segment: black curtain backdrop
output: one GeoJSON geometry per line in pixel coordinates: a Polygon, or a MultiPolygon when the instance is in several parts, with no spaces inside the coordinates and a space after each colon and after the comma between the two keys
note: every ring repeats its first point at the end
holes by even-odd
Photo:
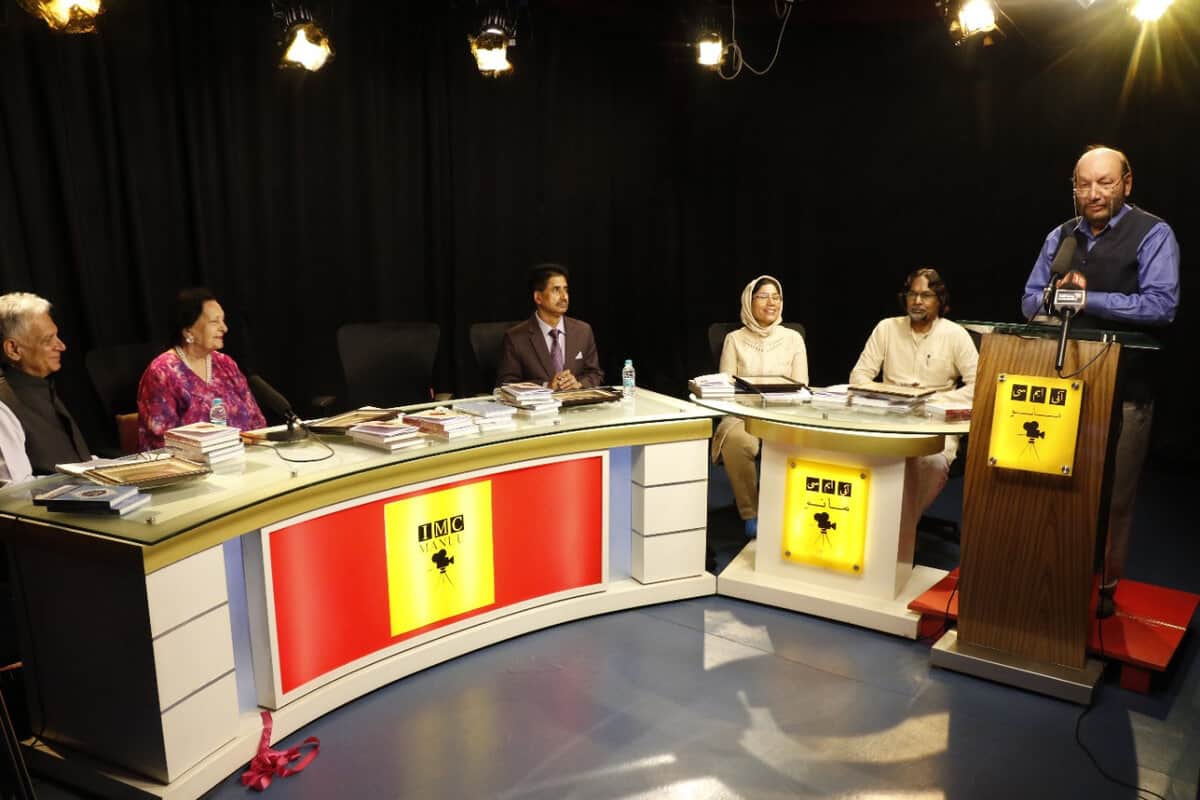
{"type": "MultiPolygon", "coordinates": [[[[607,377],[616,383],[623,358],[633,358],[641,385],[682,396],[688,376],[713,370],[704,333],[709,322],[737,319],[740,288],[758,273],[774,274],[785,286],[785,318],[806,324],[813,383],[842,382],[876,320],[895,313],[903,276],[917,266],[934,265],[948,278],[958,319],[1017,320],[1021,289],[1047,231],[1072,214],[1068,182],[1073,161],[1089,142],[1125,148],[1135,169],[1134,201],[1172,223],[1187,259],[1200,207],[1195,142],[1200,141],[1200,15],[1193,0],[1177,2],[1154,36],[1144,37],[1117,3],[1099,3],[1085,14],[1073,0],[1003,3],[1010,17],[995,47],[953,46],[937,16],[847,21],[825,13],[837,0],[798,3],[773,72],[726,82],[692,64],[690,7],[682,4],[532,2],[522,17],[513,76],[487,81],[475,69],[465,38],[475,23],[468,5],[344,2],[318,5],[338,52],[326,69],[311,75],[279,70],[269,3],[222,0],[113,3],[95,36],[57,36],[4,0],[0,28],[0,291],[32,290],[49,298],[68,349],[60,382],[93,443],[112,440],[82,365],[88,349],[165,336],[165,302],[183,285],[207,284],[220,295],[233,325],[228,348],[248,373],[257,370],[302,408],[316,394],[342,394],[334,333],[344,321],[436,320],[443,330],[437,389],[465,394],[479,389],[466,332],[471,322],[522,318],[532,311],[524,276],[533,262],[557,260],[571,267],[572,314],[594,324],[607,377]]],[[[1197,424],[1181,391],[1160,398],[1155,454],[1196,463],[1197,424]]],[[[740,17],[738,36],[752,65],[766,64],[778,29],[768,11],[740,17]]],[[[1175,378],[1192,379],[1195,323],[1186,300],[1170,338],[1175,378]]]]}

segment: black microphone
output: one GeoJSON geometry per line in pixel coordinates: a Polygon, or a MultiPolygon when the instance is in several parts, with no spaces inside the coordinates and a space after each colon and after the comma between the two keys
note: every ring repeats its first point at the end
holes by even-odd
{"type": "Polygon", "coordinates": [[[266,438],[271,441],[294,441],[304,438],[308,435],[298,417],[293,410],[288,400],[259,375],[255,374],[248,378],[249,387],[258,401],[283,418],[287,424],[286,430],[268,432],[266,438]],[[299,422],[301,429],[296,429],[299,422]]]}
{"type": "Polygon", "coordinates": [[[1070,283],[1064,283],[1055,289],[1051,298],[1052,311],[1061,317],[1063,321],[1056,361],[1056,370],[1061,373],[1064,361],[1069,329],[1072,318],[1085,308],[1086,301],[1086,291],[1072,280],[1070,283]]]}

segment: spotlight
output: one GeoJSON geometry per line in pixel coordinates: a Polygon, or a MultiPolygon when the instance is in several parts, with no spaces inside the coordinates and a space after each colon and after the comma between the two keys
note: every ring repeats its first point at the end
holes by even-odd
{"type": "Polygon", "coordinates": [[[934,5],[941,10],[944,17],[949,18],[949,29],[958,45],[979,34],[983,34],[983,46],[994,44],[990,32],[997,30],[996,10],[992,0],[937,0],[934,5]]]}
{"type": "Polygon", "coordinates": [[[990,0],[966,0],[960,8],[958,15],[958,22],[964,38],[980,33],[986,33],[996,29],[996,21],[995,10],[990,0]]]}
{"type": "Polygon", "coordinates": [[[1161,18],[1173,1],[1174,0],[1134,0],[1131,7],[1130,12],[1137,20],[1143,23],[1156,22],[1161,18]]]}
{"type": "Polygon", "coordinates": [[[486,16],[476,36],[468,36],[470,49],[480,73],[487,77],[498,77],[511,71],[512,65],[507,58],[507,49],[516,45],[515,29],[502,13],[493,13],[486,16]]]}
{"type": "Polygon", "coordinates": [[[720,68],[724,59],[724,44],[719,33],[710,32],[701,36],[697,42],[697,62],[703,66],[716,69],[720,68]]]}
{"type": "Polygon", "coordinates": [[[273,0],[272,4],[274,16],[280,20],[283,37],[279,44],[283,47],[284,51],[280,64],[284,68],[300,68],[313,72],[321,69],[334,53],[328,37],[316,23],[310,10],[302,3],[273,0]]]}
{"type": "Polygon", "coordinates": [[[89,33],[94,31],[96,19],[103,11],[101,0],[18,0],[19,4],[30,14],[43,20],[54,31],[65,33],[89,33]]]}

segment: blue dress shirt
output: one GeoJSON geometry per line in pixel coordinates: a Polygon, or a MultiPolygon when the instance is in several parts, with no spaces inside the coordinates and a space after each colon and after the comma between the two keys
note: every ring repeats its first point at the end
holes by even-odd
{"type": "MultiPolygon", "coordinates": [[[[1180,259],[1178,243],[1170,226],[1163,221],[1153,226],[1140,243],[1137,250],[1139,293],[1131,294],[1087,290],[1086,296],[1086,312],[1096,317],[1149,326],[1165,326],[1174,320],[1180,297],[1179,265],[1180,259]]],[[[1041,310],[1044,289],[1051,277],[1051,265],[1059,245],[1062,226],[1058,225],[1049,233],[1026,283],[1022,300],[1022,312],[1028,320],[1041,310]]],[[[1075,230],[1085,234],[1088,252],[1109,228],[1116,227],[1129,212],[1129,205],[1124,205],[1099,234],[1093,234],[1086,220],[1080,217],[1075,230]]]]}

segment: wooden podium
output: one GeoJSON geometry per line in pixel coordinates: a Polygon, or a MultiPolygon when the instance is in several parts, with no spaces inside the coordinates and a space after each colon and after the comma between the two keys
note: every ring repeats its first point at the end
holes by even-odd
{"type": "Polygon", "coordinates": [[[1041,325],[1041,335],[1028,333],[1035,326],[1010,326],[1026,335],[991,332],[983,337],[977,377],[964,489],[958,626],[933,645],[932,664],[1084,704],[1088,703],[1103,666],[1087,658],[1086,647],[1091,621],[1090,607],[1098,532],[1107,515],[1106,467],[1114,443],[1111,431],[1121,345],[1104,333],[1099,341],[1068,339],[1061,375],[1081,382],[1079,418],[1073,468],[1050,474],[999,467],[992,462],[993,418],[998,397],[1013,384],[1012,376],[1056,378],[1057,334],[1041,325]]]}

